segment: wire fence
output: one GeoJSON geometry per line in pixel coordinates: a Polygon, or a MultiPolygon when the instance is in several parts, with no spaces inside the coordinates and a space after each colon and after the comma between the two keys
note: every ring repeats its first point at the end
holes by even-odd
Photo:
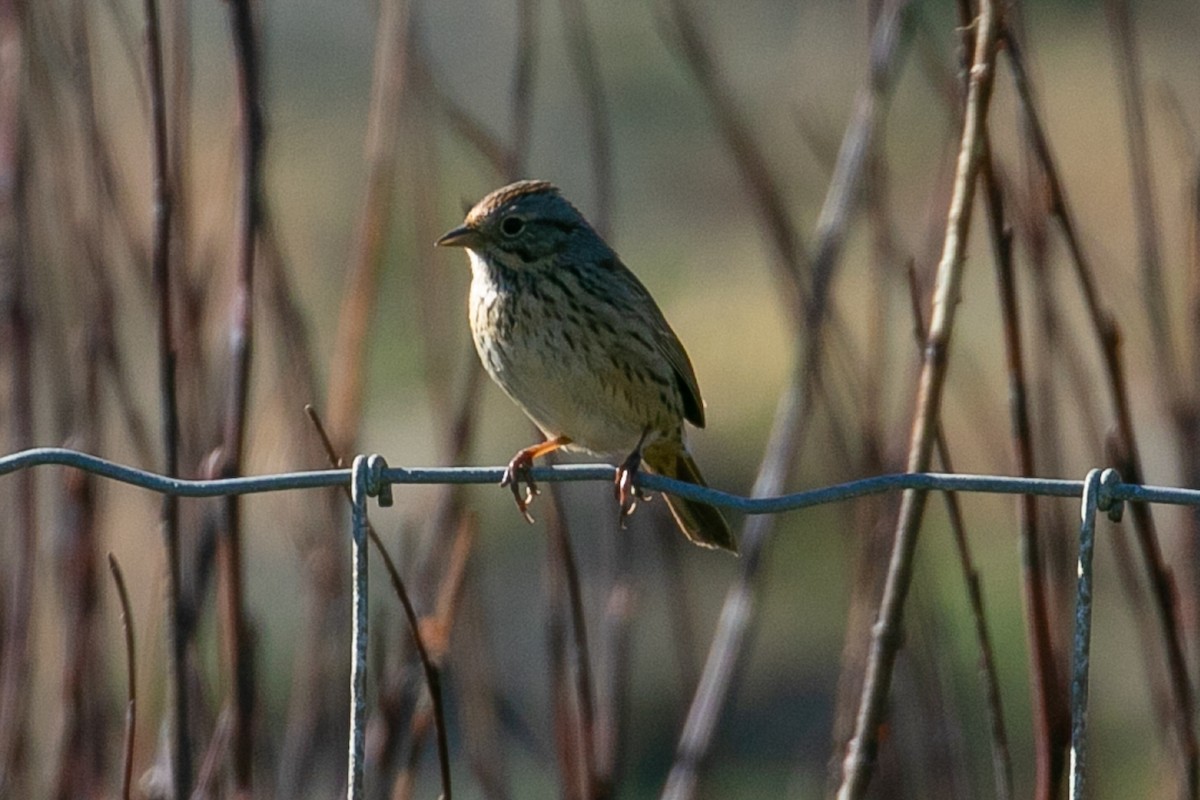
{"type": "MultiPolygon", "coordinates": [[[[746,497],[642,472],[635,477],[638,488],[667,493],[750,514],[774,514],[900,490],[959,492],[1080,498],[1081,508],[1074,636],[1070,694],[1072,721],[1070,797],[1085,797],[1088,692],[1092,605],[1092,562],[1097,514],[1104,513],[1114,522],[1120,522],[1126,501],[1200,507],[1200,490],[1125,483],[1114,469],[1096,469],[1080,480],[941,473],[904,473],[881,475],[774,497],[746,497]]],[[[497,467],[394,468],[381,455],[356,456],[352,467],[206,480],[179,479],[146,471],[66,448],[36,448],[0,457],[0,476],[37,466],[56,465],[69,467],[157,493],[182,497],[216,497],[343,486],[350,488],[353,555],[353,614],[348,799],[362,799],[366,712],[368,499],[374,498],[384,507],[393,505],[392,485],[499,483],[505,469],[497,467]]],[[[615,467],[608,465],[563,465],[533,468],[531,477],[540,482],[613,481],[615,467]]]]}

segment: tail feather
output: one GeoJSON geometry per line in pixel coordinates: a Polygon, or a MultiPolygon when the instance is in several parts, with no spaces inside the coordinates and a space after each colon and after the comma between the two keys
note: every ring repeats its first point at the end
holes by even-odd
{"type": "MultiPolygon", "coordinates": [[[[737,541],[725,518],[717,508],[708,504],[664,494],[668,507],[681,530],[690,541],[702,547],[724,549],[736,554],[738,550],[737,541]]],[[[651,470],[661,475],[702,486],[707,486],[693,458],[682,446],[666,451],[649,447],[644,454],[644,460],[651,470]]]]}

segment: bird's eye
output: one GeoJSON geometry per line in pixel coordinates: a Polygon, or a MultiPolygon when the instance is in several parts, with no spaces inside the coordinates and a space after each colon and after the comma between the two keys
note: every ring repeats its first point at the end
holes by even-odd
{"type": "Polygon", "coordinates": [[[514,216],[509,216],[502,220],[500,227],[503,234],[510,237],[516,236],[521,233],[525,226],[525,222],[521,218],[514,216]]]}

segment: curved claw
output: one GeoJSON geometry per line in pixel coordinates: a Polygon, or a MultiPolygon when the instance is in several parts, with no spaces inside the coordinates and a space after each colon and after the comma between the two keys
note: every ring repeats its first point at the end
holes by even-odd
{"type": "Polygon", "coordinates": [[[503,475],[500,483],[501,487],[509,486],[518,509],[528,523],[533,524],[534,519],[527,509],[539,491],[536,483],[532,476],[533,455],[526,451],[520,451],[509,463],[503,475]],[[523,496],[521,490],[522,483],[526,488],[523,496]]]}
{"type": "Polygon", "coordinates": [[[641,456],[640,451],[635,451],[616,470],[614,485],[614,491],[619,507],[619,517],[621,528],[625,528],[628,520],[636,509],[639,501],[650,499],[650,495],[635,485],[636,476],[640,468],[641,456]]]}

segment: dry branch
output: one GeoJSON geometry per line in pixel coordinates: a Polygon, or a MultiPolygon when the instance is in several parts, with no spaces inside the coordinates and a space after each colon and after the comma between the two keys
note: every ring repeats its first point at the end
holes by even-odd
{"type": "MultiPolygon", "coordinates": [[[[948,217],[942,261],[939,266],[932,315],[921,374],[907,468],[909,472],[927,471],[931,459],[946,373],[947,356],[965,260],[965,251],[986,128],[999,27],[998,12],[988,0],[982,0],[976,26],[975,58],[971,70],[956,179],[948,217]]],[[[871,775],[893,667],[901,639],[899,627],[912,574],[913,560],[925,497],[923,492],[908,490],[903,495],[878,622],[875,627],[855,733],[849,745],[838,795],[841,800],[863,797],[871,775]]]]}

